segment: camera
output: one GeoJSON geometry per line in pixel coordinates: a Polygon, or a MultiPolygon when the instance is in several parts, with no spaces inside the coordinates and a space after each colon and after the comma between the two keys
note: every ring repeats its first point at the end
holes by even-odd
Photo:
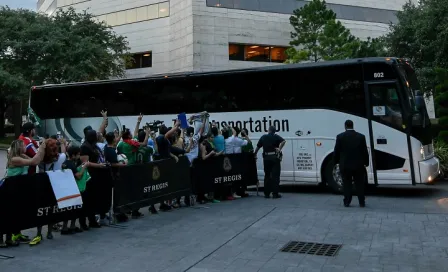
{"type": "Polygon", "coordinates": [[[150,131],[155,131],[165,122],[163,121],[157,120],[150,123],[146,123],[146,126],[145,124],[144,129],[148,127],[152,130],[150,131]]]}

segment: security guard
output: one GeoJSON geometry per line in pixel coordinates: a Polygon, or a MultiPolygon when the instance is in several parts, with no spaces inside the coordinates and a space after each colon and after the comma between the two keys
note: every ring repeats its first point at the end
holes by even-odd
{"type": "Polygon", "coordinates": [[[282,152],[281,151],[284,146],[286,142],[281,136],[275,134],[276,130],[275,127],[271,126],[268,131],[268,134],[263,135],[258,142],[255,152],[255,157],[257,157],[257,154],[260,148],[263,148],[263,156],[265,177],[264,182],[264,190],[265,198],[270,198],[271,191],[274,198],[281,198],[281,195],[279,193],[279,188],[281,169],[282,152]]]}

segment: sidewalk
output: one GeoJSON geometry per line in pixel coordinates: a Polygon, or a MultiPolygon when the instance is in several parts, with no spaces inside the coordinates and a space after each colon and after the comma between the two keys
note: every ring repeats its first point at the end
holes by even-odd
{"type": "MultiPolygon", "coordinates": [[[[144,218],[126,223],[127,229],[104,228],[66,237],[55,235],[55,239],[51,241],[44,239],[41,245],[31,249],[28,245],[0,251],[0,254],[8,254],[17,257],[11,260],[0,260],[1,271],[59,271],[62,266],[66,272],[123,271],[173,272],[238,271],[249,272],[338,271],[408,271],[445,271],[448,266],[448,205],[445,197],[448,193],[448,184],[413,188],[380,189],[374,196],[367,196],[367,208],[359,208],[355,200],[349,209],[342,206],[342,197],[322,191],[314,186],[297,186],[294,193],[285,193],[283,198],[277,200],[254,196],[244,199],[181,209],[157,215],[148,215],[146,209],[140,210],[146,214],[144,218]],[[336,257],[318,256],[294,253],[283,253],[278,250],[289,241],[299,241],[319,243],[343,244],[336,257]]],[[[34,235],[36,230],[27,230],[25,234],[34,235]]]]}

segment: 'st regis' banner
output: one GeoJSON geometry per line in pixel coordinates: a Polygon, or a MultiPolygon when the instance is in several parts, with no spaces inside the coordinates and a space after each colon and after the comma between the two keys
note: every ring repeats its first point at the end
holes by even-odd
{"type": "Polygon", "coordinates": [[[137,209],[168,200],[190,194],[191,190],[190,169],[188,157],[180,157],[177,163],[172,159],[157,161],[145,164],[135,165],[120,168],[116,174],[114,190],[114,209],[125,211],[137,209]]]}
{"type": "MultiPolygon", "coordinates": [[[[7,178],[0,187],[0,233],[15,232],[21,230],[55,223],[80,217],[85,212],[92,214],[101,213],[105,212],[109,209],[111,201],[111,188],[110,179],[104,178],[92,178],[87,184],[86,190],[83,194],[83,205],[71,206],[63,209],[59,209],[48,175],[45,173],[30,175],[25,175],[7,178]]],[[[110,169],[101,169],[95,172],[95,176],[110,176],[110,169]]]]}
{"type": "Polygon", "coordinates": [[[243,153],[239,154],[232,154],[216,156],[206,160],[195,160],[194,165],[193,176],[192,178],[195,184],[196,191],[207,192],[212,192],[218,186],[247,186],[256,185],[258,182],[256,163],[253,153],[243,153]]]}

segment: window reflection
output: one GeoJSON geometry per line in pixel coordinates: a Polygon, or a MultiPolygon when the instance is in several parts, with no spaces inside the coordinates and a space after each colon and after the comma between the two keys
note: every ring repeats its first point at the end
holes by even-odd
{"type": "Polygon", "coordinates": [[[375,85],[369,85],[369,90],[371,94],[371,102],[373,114],[373,119],[379,122],[388,124],[398,129],[402,129],[403,122],[402,118],[400,102],[398,96],[395,84],[379,84],[375,85]]]}
{"type": "Polygon", "coordinates": [[[286,56],[285,52],[287,48],[285,47],[278,47],[266,45],[249,45],[233,44],[229,44],[229,60],[251,61],[264,62],[275,62],[282,63],[286,60],[286,56]]]}
{"type": "Polygon", "coordinates": [[[152,52],[145,52],[141,53],[137,53],[132,55],[131,63],[128,63],[126,69],[134,69],[143,68],[152,67],[152,52]]]}

